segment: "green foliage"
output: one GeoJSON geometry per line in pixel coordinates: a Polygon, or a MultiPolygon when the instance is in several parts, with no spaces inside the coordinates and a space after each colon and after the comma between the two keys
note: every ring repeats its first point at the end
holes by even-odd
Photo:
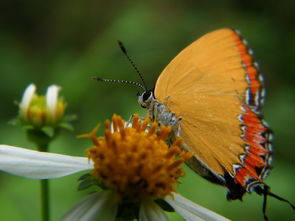
{"type": "Polygon", "coordinates": [[[162,199],[156,199],[155,202],[164,210],[168,212],[174,212],[175,210],[174,211],[173,207],[170,206],[167,202],[162,199]]]}
{"type": "MultiPolygon", "coordinates": [[[[294,161],[295,90],[294,85],[295,34],[294,25],[295,15],[293,1],[266,1],[259,0],[254,2],[230,0],[216,1],[89,1],[52,1],[48,2],[28,1],[12,1],[4,0],[0,21],[2,25],[0,31],[0,71],[1,75],[0,88],[1,99],[0,124],[0,143],[31,148],[35,145],[26,141],[24,130],[7,124],[8,120],[14,118],[18,113],[18,108],[13,101],[20,100],[23,91],[29,83],[35,83],[42,95],[48,86],[53,83],[62,86],[60,93],[67,101],[67,114],[75,114],[79,118],[73,123],[75,131],[65,132],[61,129],[60,136],[50,144],[50,152],[81,156],[85,156],[85,151],[90,145],[87,140],[75,139],[76,135],[90,131],[98,122],[102,123],[114,113],[120,114],[127,119],[134,113],[147,114],[138,104],[136,94],[139,89],[126,85],[107,84],[91,80],[91,76],[139,81],[138,77],[118,48],[116,40],[123,41],[129,53],[142,73],[149,87],[153,88],[158,75],[178,52],[193,41],[204,34],[215,29],[226,27],[238,28],[254,50],[256,59],[259,63],[266,80],[267,97],[264,115],[276,135],[275,141],[274,168],[266,182],[271,187],[273,192],[295,202],[294,175],[295,166],[294,161]]],[[[187,174],[178,189],[186,197],[233,220],[262,220],[262,198],[253,194],[245,196],[243,202],[227,202],[225,198],[226,189],[207,182],[187,169],[187,174]]],[[[39,189],[38,182],[0,173],[0,203],[3,207],[0,214],[0,220],[39,220],[39,214],[31,211],[39,211],[39,189]]],[[[57,179],[51,181],[52,207],[52,220],[57,220],[76,202],[83,197],[88,190],[76,191],[78,183],[76,179],[80,174],[57,179]]],[[[268,212],[270,220],[295,220],[295,215],[289,207],[271,198],[268,203],[268,212]]],[[[183,220],[177,215],[169,213],[171,220],[183,220]]],[[[50,131],[43,132],[50,136],[50,131]]]]}
{"type": "Polygon", "coordinates": [[[92,175],[88,173],[86,174],[85,174],[80,177],[79,177],[78,181],[80,182],[77,189],[78,191],[85,190],[91,187],[92,186],[99,187],[99,189],[105,189],[105,186],[104,185],[100,183],[98,179],[92,176],[90,176],[92,175]]]}

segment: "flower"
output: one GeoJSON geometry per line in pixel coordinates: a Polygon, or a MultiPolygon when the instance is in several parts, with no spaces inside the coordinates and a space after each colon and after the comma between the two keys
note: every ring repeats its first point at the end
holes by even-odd
{"type": "Polygon", "coordinates": [[[98,179],[102,184],[115,191],[119,197],[131,201],[137,201],[143,199],[149,198],[153,199],[158,198],[163,198],[176,190],[173,185],[178,183],[177,179],[183,175],[183,170],[178,166],[193,156],[190,153],[182,151],[179,147],[181,141],[179,137],[169,149],[165,141],[171,131],[171,127],[162,127],[157,135],[156,133],[158,127],[156,122],[147,130],[149,119],[140,122],[136,114],[133,119],[132,127],[124,127],[124,121],[119,117],[114,114],[112,132],[109,120],[105,124],[105,137],[95,137],[97,126],[90,134],[82,135],[82,137],[90,137],[94,145],[87,150],[88,158],[94,162],[94,168],[92,175],[98,179]]]}
{"type": "Polygon", "coordinates": [[[30,84],[26,89],[23,94],[21,102],[19,104],[19,114],[17,118],[10,121],[13,125],[21,125],[25,131],[28,139],[32,142],[36,144],[39,150],[47,152],[49,144],[56,138],[59,133],[60,129],[64,129],[71,130],[73,129],[71,122],[77,118],[73,115],[65,115],[66,104],[63,98],[59,96],[60,87],[56,85],[52,85],[47,88],[46,96],[36,94],[36,87],[34,84],[30,84]]]}
{"type": "Polygon", "coordinates": [[[56,127],[60,121],[64,114],[66,106],[62,98],[59,98],[58,95],[60,87],[56,85],[52,85],[47,88],[46,96],[38,95],[36,93],[36,87],[34,84],[30,84],[25,90],[21,101],[19,105],[19,116],[20,120],[23,125],[29,125],[35,128],[41,128],[44,126],[52,126],[56,127]]]}
{"type": "Polygon", "coordinates": [[[180,165],[192,156],[178,147],[182,140],[178,139],[169,147],[165,142],[171,130],[170,126],[158,129],[157,123],[150,123],[149,119],[141,120],[135,115],[132,123],[125,124],[119,116],[113,115],[112,124],[106,120],[105,127],[105,133],[103,137],[96,137],[97,126],[91,133],[80,136],[90,138],[94,145],[87,150],[88,157],[77,157],[35,151],[0,144],[0,170],[17,175],[35,179],[45,179],[61,177],[85,170],[92,170],[90,174],[81,176],[82,182],[97,181],[93,183],[102,187],[102,191],[92,193],[81,200],[69,211],[63,216],[63,220],[94,220],[103,217],[106,221],[118,218],[136,218],[141,221],[168,220],[164,212],[165,207],[176,211],[186,220],[228,220],[223,217],[186,199],[175,192],[174,184],[178,184],[178,179],[184,173],[180,165]]]}

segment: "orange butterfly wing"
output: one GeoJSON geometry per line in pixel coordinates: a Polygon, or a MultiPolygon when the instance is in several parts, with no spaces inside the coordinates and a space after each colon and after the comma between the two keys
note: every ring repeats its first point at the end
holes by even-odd
{"type": "Polygon", "coordinates": [[[193,153],[197,160],[215,174],[224,176],[226,172],[235,178],[235,182],[239,183],[247,189],[251,183],[260,183],[264,178],[270,164],[270,132],[260,119],[259,115],[263,100],[263,87],[261,78],[245,44],[237,33],[230,29],[222,29],[207,34],[191,44],[177,55],[163,71],[157,81],[155,89],[155,96],[158,101],[166,105],[171,112],[182,118],[182,126],[181,135],[188,150],[193,153]]]}

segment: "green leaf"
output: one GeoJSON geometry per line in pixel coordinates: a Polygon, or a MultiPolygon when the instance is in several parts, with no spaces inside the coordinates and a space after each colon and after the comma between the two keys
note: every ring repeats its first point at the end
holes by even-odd
{"type": "Polygon", "coordinates": [[[175,210],[173,209],[174,208],[169,205],[171,204],[168,204],[165,200],[161,199],[155,199],[157,200],[153,200],[165,211],[170,212],[175,212],[175,210]]]}
{"type": "Polygon", "coordinates": [[[73,131],[74,129],[73,125],[67,122],[61,122],[59,125],[59,127],[70,131],[73,131]]]}
{"type": "Polygon", "coordinates": [[[83,181],[79,183],[78,190],[79,191],[84,190],[88,188],[93,185],[93,182],[91,180],[87,179],[85,180],[83,180],[83,181]]]}
{"type": "Polygon", "coordinates": [[[47,126],[43,127],[41,130],[49,137],[53,137],[55,135],[55,131],[54,128],[47,126]]]}
{"type": "Polygon", "coordinates": [[[91,186],[95,186],[99,188],[100,189],[109,189],[102,183],[100,183],[98,179],[90,174],[91,173],[86,173],[88,174],[84,174],[78,178],[78,181],[81,181],[79,185],[78,186],[78,191],[83,190],[91,186]]]}
{"type": "Polygon", "coordinates": [[[87,174],[84,174],[78,178],[78,181],[80,181],[90,178],[91,175],[89,173],[85,173],[87,174]]]}

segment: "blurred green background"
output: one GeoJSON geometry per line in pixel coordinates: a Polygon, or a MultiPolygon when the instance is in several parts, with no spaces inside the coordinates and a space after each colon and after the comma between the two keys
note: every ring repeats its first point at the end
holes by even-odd
{"type": "MultiPolygon", "coordinates": [[[[62,86],[61,94],[67,99],[69,113],[77,114],[78,119],[75,123],[75,132],[63,132],[52,144],[50,148],[51,152],[84,156],[84,150],[90,146],[90,141],[76,139],[75,135],[90,131],[98,122],[102,122],[116,112],[126,118],[136,112],[144,115],[145,111],[137,105],[136,88],[123,85],[113,85],[94,82],[90,77],[96,75],[101,77],[139,81],[136,74],[118,48],[116,40],[122,40],[144,76],[149,86],[153,87],[160,72],[179,51],[203,34],[222,27],[231,27],[239,29],[247,39],[255,52],[255,57],[266,77],[267,99],[264,111],[266,119],[276,134],[275,145],[274,168],[266,182],[272,187],[272,191],[295,202],[294,174],[295,166],[294,161],[295,89],[294,85],[295,33],[294,25],[295,17],[295,7],[292,1],[248,1],[227,0],[219,1],[95,1],[89,0],[41,1],[31,0],[23,1],[19,0],[11,1],[5,0],[0,3],[2,9],[0,16],[0,88],[1,100],[0,123],[0,143],[35,148],[27,140],[21,128],[11,126],[7,122],[17,115],[17,107],[13,102],[20,100],[23,91],[28,84],[33,82],[37,85],[39,94],[45,93],[47,86],[54,83],[62,86]]],[[[243,201],[226,202],[225,189],[210,183],[187,170],[187,175],[177,190],[186,197],[233,220],[262,220],[262,198],[254,194],[246,195],[243,201]]],[[[39,220],[40,215],[39,194],[39,181],[31,180],[0,173],[0,220],[39,220]]],[[[51,181],[51,206],[52,220],[57,220],[77,201],[87,194],[87,191],[77,192],[77,178],[82,174],[77,174],[51,181]]],[[[295,215],[288,205],[269,198],[268,211],[270,220],[295,220],[295,215]]],[[[172,215],[170,220],[183,220],[177,215],[172,215]]]]}

